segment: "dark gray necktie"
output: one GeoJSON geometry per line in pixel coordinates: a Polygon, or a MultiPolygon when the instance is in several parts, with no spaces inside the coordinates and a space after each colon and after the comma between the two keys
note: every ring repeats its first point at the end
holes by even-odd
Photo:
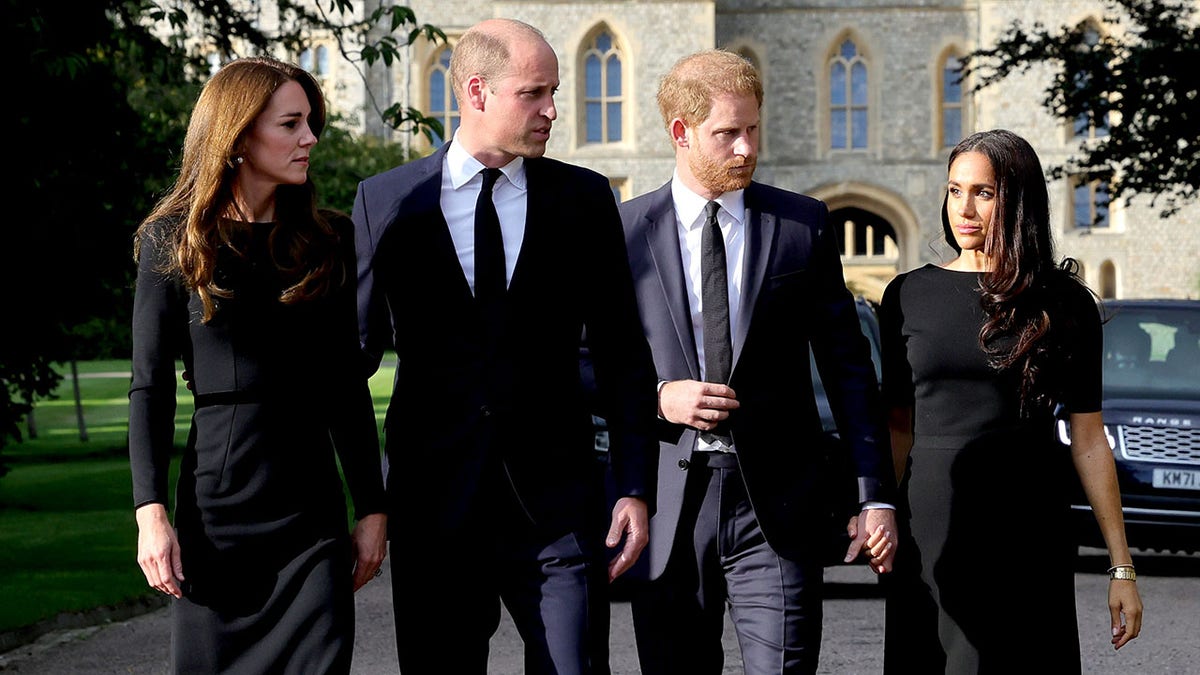
{"type": "Polygon", "coordinates": [[[501,229],[493,198],[493,188],[502,171],[494,168],[486,168],[481,171],[483,183],[475,209],[475,296],[480,303],[489,304],[504,296],[506,287],[505,256],[501,229]]]}
{"type": "MultiPolygon", "coordinates": [[[[727,385],[731,371],[732,355],[728,297],[727,265],[724,243],[717,217],[721,205],[711,200],[705,207],[706,219],[703,228],[701,253],[703,336],[705,359],[705,381],[727,385]]],[[[728,433],[721,425],[712,432],[702,433],[701,437],[710,442],[715,438],[730,444],[728,433]]]]}

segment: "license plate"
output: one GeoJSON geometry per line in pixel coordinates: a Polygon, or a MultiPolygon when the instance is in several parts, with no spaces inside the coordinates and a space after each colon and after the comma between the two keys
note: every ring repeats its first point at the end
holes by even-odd
{"type": "Polygon", "coordinates": [[[1181,470],[1155,469],[1153,473],[1153,486],[1157,488],[1182,489],[1200,490],[1200,471],[1181,470]]]}

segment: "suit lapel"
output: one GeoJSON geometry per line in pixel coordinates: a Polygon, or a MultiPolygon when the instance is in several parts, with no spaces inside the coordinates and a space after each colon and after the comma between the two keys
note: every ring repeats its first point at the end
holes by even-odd
{"type": "Polygon", "coordinates": [[[693,379],[700,379],[700,371],[695,346],[695,340],[681,257],[677,223],[669,183],[654,194],[654,203],[646,213],[647,223],[645,232],[646,242],[657,273],[667,310],[679,340],[679,347],[693,379]]]}
{"type": "Polygon", "coordinates": [[[563,209],[558,209],[555,198],[556,190],[545,182],[552,178],[552,174],[541,171],[542,163],[534,158],[525,158],[524,163],[526,178],[526,218],[522,243],[517,256],[509,286],[509,295],[519,290],[524,283],[524,277],[531,273],[524,269],[530,265],[525,261],[531,256],[527,252],[538,245],[545,230],[554,222],[555,214],[563,213],[563,209]]]}
{"type": "Polygon", "coordinates": [[[448,272],[447,277],[455,280],[455,295],[461,300],[471,301],[473,297],[441,207],[441,193],[443,173],[443,158],[449,147],[449,142],[432,155],[422,160],[421,174],[416,177],[411,193],[397,213],[398,218],[411,219],[414,228],[406,238],[410,244],[421,241],[425,244],[415,245],[412,250],[421,251],[440,269],[455,270],[448,272]]]}
{"type": "Polygon", "coordinates": [[[777,226],[777,218],[773,213],[765,213],[754,182],[745,191],[746,215],[745,230],[746,240],[744,256],[743,289],[737,326],[733,326],[735,350],[733,358],[734,369],[746,340],[757,298],[764,280],[777,226]]]}

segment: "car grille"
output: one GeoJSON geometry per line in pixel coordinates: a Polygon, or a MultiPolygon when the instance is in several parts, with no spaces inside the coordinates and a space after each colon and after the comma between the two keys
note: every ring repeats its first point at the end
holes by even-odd
{"type": "Polygon", "coordinates": [[[1120,425],[1120,429],[1123,456],[1130,461],[1149,461],[1188,464],[1200,464],[1200,429],[1120,425]]]}

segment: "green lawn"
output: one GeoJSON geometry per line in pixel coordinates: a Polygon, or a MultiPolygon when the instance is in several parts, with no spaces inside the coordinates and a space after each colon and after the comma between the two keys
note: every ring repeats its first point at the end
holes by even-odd
{"type": "MultiPolygon", "coordinates": [[[[87,455],[124,454],[127,446],[129,367],[128,361],[97,361],[78,363],[80,398],[82,403],[83,425],[87,440],[82,438],[74,396],[74,381],[67,366],[63,365],[57,369],[65,376],[56,391],[57,398],[37,402],[34,412],[37,437],[27,437],[24,442],[6,447],[3,451],[10,460],[61,458],[87,455]]],[[[179,407],[176,414],[177,442],[182,443],[186,438],[188,421],[192,413],[191,397],[181,380],[178,390],[179,407]]]]}
{"type": "MultiPolygon", "coordinates": [[[[0,480],[0,599],[0,632],[26,627],[62,613],[116,605],[154,594],[147,586],[135,559],[137,533],[132,510],[131,482],[127,457],[127,400],[129,363],[121,360],[78,363],[80,394],[88,441],[80,439],[69,367],[54,400],[38,402],[34,411],[38,437],[6,446],[1,452],[12,470],[0,480]]],[[[371,380],[377,419],[381,426],[394,372],[390,358],[371,380]]],[[[180,381],[176,442],[184,442],[192,409],[190,394],[180,381]]],[[[172,466],[172,486],[178,464],[172,466]]]]}
{"type": "Polygon", "coordinates": [[[19,462],[0,482],[0,596],[21,601],[0,603],[0,631],[22,627],[67,611],[79,611],[123,602],[150,593],[135,560],[137,535],[131,506],[129,464],[124,458],[93,458],[51,463],[19,462]]]}

